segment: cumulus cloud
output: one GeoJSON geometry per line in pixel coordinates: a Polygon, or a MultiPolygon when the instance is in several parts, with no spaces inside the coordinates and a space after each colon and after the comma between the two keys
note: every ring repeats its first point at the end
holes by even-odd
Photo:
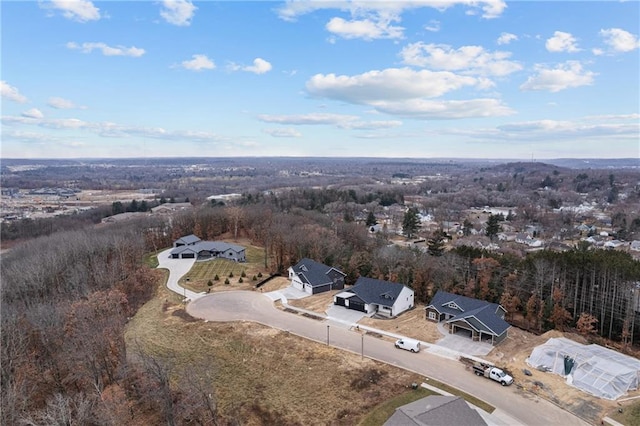
{"type": "Polygon", "coordinates": [[[395,17],[391,19],[356,19],[348,20],[338,17],[333,17],[326,25],[326,29],[333,34],[337,35],[346,39],[351,39],[358,38],[366,40],[383,39],[393,39],[402,37],[404,28],[392,25],[392,21],[398,21],[399,19],[395,17]]]}
{"type": "Polygon", "coordinates": [[[555,31],[554,36],[548,39],[545,44],[547,50],[551,52],[567,52],[571,53],[576,52],[582,50],[577,47],[577,40],[572,34],[564,32],[559,31],[555,31]]]}
{"type": "Polygon", "coordinates": [[[139,57],[145,54],[145,50],[134,46],[130,47],[119,46],[113,47],[101,42],[87,42],[80,44],[73,42],[68,42],[66,45],[67,48],[73,50],[79,50],[85,53],[90,53],[94,50],[100,50],[104,56],[120,56],[139,57]]]}
{"type": "Polygon", "coordinates": [[[505,45],[510,43],[513,41],[517,41],[518,39],[517,35],[511,33],[503,32],[502,32],[498,38],[497,40],[497,44],[501,45],[505,45]]]}
{"type": "Polygon", "coordinates": [[[520,86],[521,90],[558,92],[566,89],[589,85],[593,84],[596,73],[589,71],[583,69],[581,63],[577,61],[567,61],[551,69],[541,65],[536,65],[536,74],[528,78],[527,81],[520,86]]]}
{"type": "Polygon", "coordinates": [[[52,0],[49,2],[39,2],[40,6],[49,9],[61,11],[63,16],[68,19],[83,23],[90,21],[99,20],[101,17],[100,11],[91,1],[85,0],[52,0]]]}
{"type": "Polygon", "coordinates": [[[446,101],[415,99],[399,102],[379,101],[371,103],[377,110],[384,113],[406,117],[430,120],[435,119],[458,119],[474,117],[483,117],[506,116],[516,113],[511,109],[495,99],[488,98],[486,99],[456,100],[446,101]]]}
{"type": "Polygon", "coordinates": [[[413,70],[409,68],[389,68],[381,71],[375,70],[358,75],[351,76],[330,74],[317,74],[310,78],[305,85],[307,90],[312,96],[323,97],[355,103],[368,103],[375,100],[386,99],[397,100],[424,97],[431,98],[441,96],[450,91],[459,89],[466,86],[474,86],[479,84],[479,80],[473,77],[457,75],[446,71],[413,70]]]}
{"type": "Polygon", "coordinates": [[[56,109],[74,109],[78,107],[71,101],[63,98],[57,97],[50,97],[47,103],[48,107],[49,106],[56,109]]]}
{"type": "Polygon", "coordinates": [[[512,53],[501,51],[489,52],[480,46],[465,46],[455,49],[448,45],[440,44],[426,44],[422,42],[417,42],[405,46],[400,53],[403,63],[409,65],[449,71],[462,71],[463,73],[496,76],[503,76],[521,70],[522,66],[517,62],[508,60],[512,53]]]}
{"type": "Polygon", "coordinates": [[[26,111],[25,111],[21,114],[23,117],[40,119],[44,117],[43,113],[38,109],[36,108],[32,108],[26,111]]]}
{"type": "Polygon", "coordinates": [[[640,48],[640,42],[637,36],[619,28],[612,28],[610,29],[603,29],[598,33],[604,40],[605,44],[614,52],[628,52],[640,48]]]}
{"type": "Polygon", "coordinates": [[[270,71],[272,67],[271,63],[261,58],[257,58],[253,60],[253,65],[249,66],[243,66],[233,63],[229,63],[228,69],[232,71],[238,71],[238,70],[250,72],[257,74],[263,74],[270,71]]]}
{"type": "Polygon", "coordinates": [[[1,97],[15,102],[22,103],[26,103],[28,100],[26,96],[22,95],[16,87],[10,85],[5,81],[0,81],[0,93],[1,97]]]}
{"type": "Polygon", "coordinates": [[[179,26],[189,26],[197,8],[188,0],[164,0],[162,3],[162,8],[160,12],[161,17],[168,23],[179,26]]]}
{"type": "Polygon", "coordinates": [[[186,69],[195,71],[199,71],[207,69],[211,70],[216,68],[215,63],[204,54],[193,54],[191,60],[186,60],[181,63],[181,67],[186,69]]]}
{"type": "Polygon", "coordinates": [[[287,138],[297,138],[303,136],[300,132],[295,129],[291,128],[279,128],[277,129],[263,129],[263,132],[270,135],[274,137],[287,138]]]}

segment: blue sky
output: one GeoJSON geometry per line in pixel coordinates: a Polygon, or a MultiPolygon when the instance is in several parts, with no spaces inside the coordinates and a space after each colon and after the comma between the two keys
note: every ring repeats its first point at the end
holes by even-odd
{"type": "Polygon", "coordinates": [[[304,156],[531,159],[640,157],[640,3],[636,1],[559,1],[539,2],[488,0],[238,2],[54,0],[54,1],[1,1],[2,158],[160,157],[181,156],[304,156]]]}

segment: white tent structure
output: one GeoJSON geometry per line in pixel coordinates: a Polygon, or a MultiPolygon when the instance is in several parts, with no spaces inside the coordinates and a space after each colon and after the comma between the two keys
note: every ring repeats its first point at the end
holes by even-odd
{"type": "Polygon", "coordinates": [[[624,395],[629,391],[638,389],[640,382],[640,360],[631,357],[595,344],[584,345],[565,338],[551,338],[546,343],[535,348],[527,360],[528,364],[537,369],[550,371],[566,378],[569,384],[579,389],[598,397],[614,400],[624,395]]]}

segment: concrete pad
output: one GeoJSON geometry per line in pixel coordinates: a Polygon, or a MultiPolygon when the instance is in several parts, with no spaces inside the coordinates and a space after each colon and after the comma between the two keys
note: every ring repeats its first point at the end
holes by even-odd
{"type": "Polygon", "coordinates": [[[345,325],[350,327],[354,325],[364,317],[368,315],[363,312],[347,309],[347,308],[335,305],[332,304],[326,311],[327,316],[329,321],[334,321],[338,325],[345,325]]]}
{"type": "Polygon", "coordinates": [[[467,337],[453,334],[449,334],[436,342],[436,345],[459,352],[472,355],[481,356],[487,355],[494,348],[490,343],[474,341],[467,337]]]}

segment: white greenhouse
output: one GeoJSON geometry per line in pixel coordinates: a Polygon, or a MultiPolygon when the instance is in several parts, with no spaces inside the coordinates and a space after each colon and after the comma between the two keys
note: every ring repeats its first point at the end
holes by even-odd
{"type": "Polygon", "coordinates": [[[535,347],[526,362],[536,369],[550,371],[567,378],[567,383],[575,387],[598,397],[615,400],[624,395],[629,391],[638,389],[640,381],[640,360],[631,357],[595,344],[584,345],[565,338],[551,338],[545,344],[535,347]]]}

